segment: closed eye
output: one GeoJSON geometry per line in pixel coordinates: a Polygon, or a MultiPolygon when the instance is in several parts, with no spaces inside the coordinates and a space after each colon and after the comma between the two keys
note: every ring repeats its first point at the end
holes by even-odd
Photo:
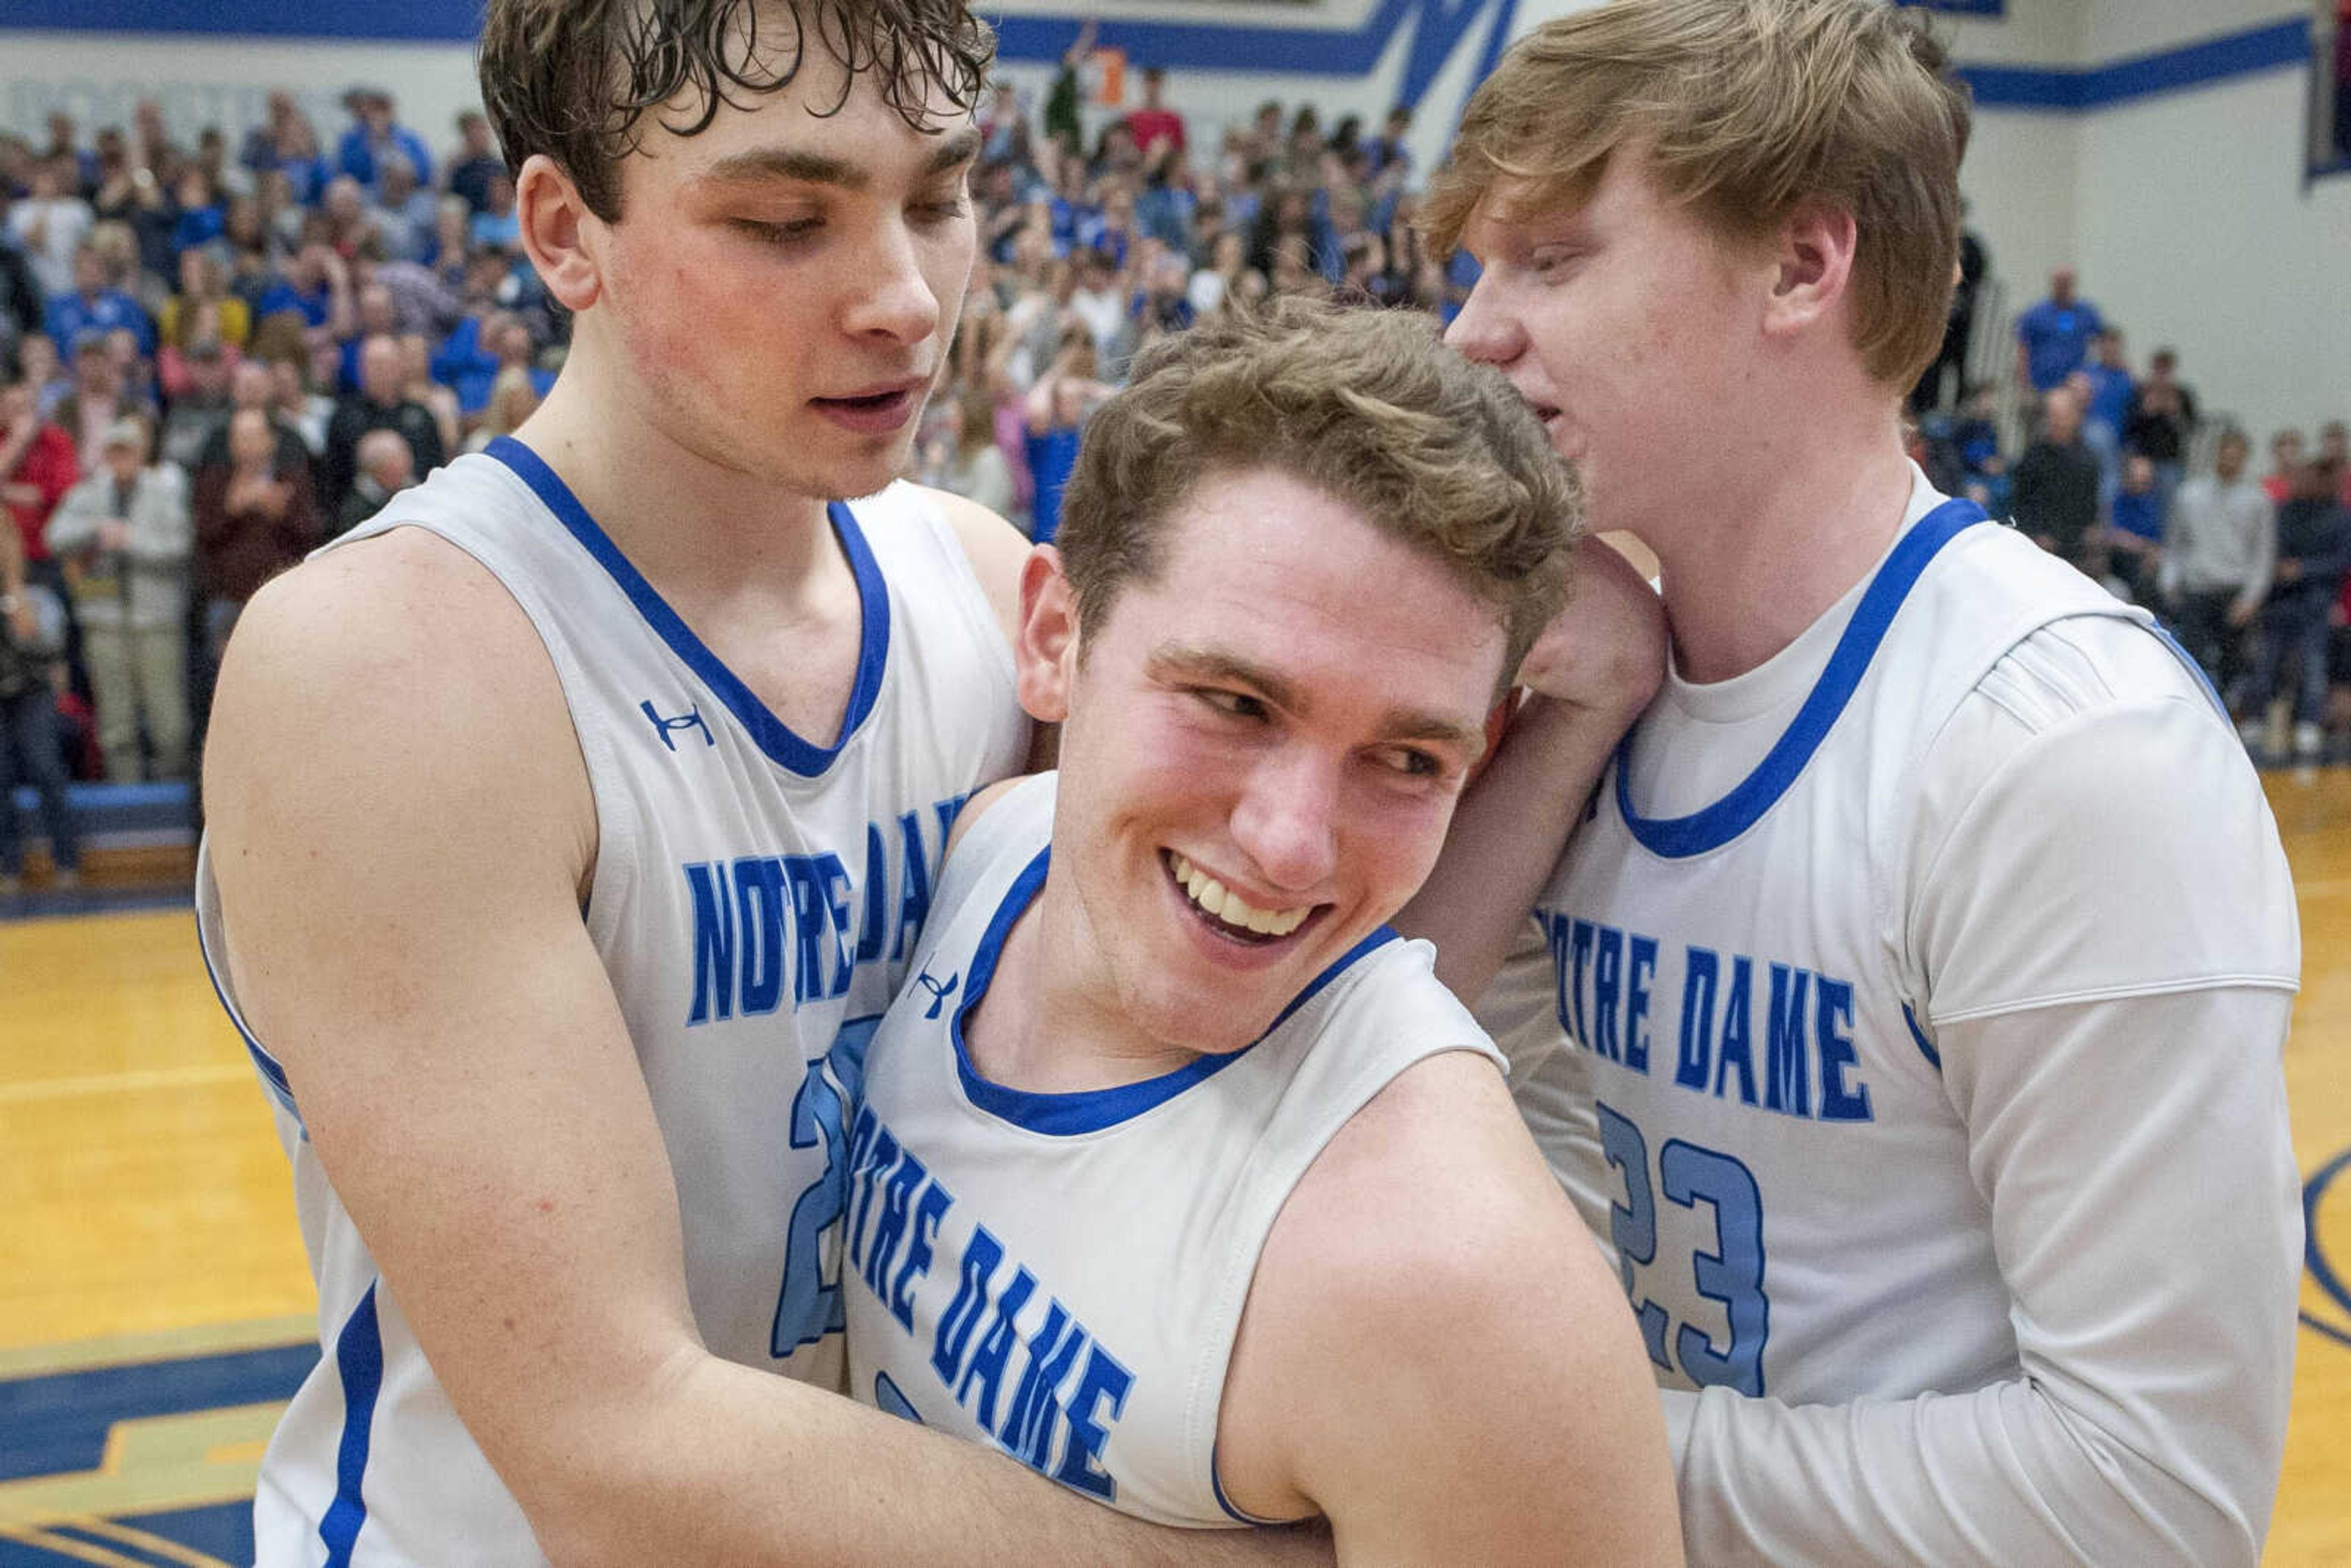
{"type": "Polygon", "coordinates": [[[1249,720],[1261,721],[1270,717],[1270,713],[1263,700],[1249,694],[1217,688],[1195,688],[1192,695],[1215,711],[1230,717],[1249,720]]]}

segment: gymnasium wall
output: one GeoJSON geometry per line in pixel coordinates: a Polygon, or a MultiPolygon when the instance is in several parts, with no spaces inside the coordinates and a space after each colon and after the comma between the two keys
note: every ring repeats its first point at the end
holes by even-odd
{"type": "MultiPolygon", "coordinates": [[[[1977,131],[1962,182],[2012,310],[2039,296],[2052,265],[2077,264],[2085,292],[2148,347],[2176,343],[2191,380],[2260,430],[2351,412],[2351,313],[2341,303],[2351,271],[2351,175],[2304,185],[2305,70],[2293,49],[2315,6],[2310,0],[1949,0],[1941,24],[1978,89],[1977,131]]],[[[227,37],[210,0],[9,0],[8,15],[40,30],[0,30],[0,128],[33,132],[51,106],[70,108],[87,126],[125,120],[139,97],[159,97],[175,129],[250,122],[269,88],[292,86],[329,136],[345,122],[336,99],[353,81],[379,82],[398,95],[402,119],[444,148],[455,112],[475,102],[467,36],[477,0],[256,0],[235,16],[250,36],[227,37]]],[[[1352,111],[1373,122],[1395,102],[1416,104],[1415,148],[1424,168],[1438,155],[1466,97],[1507,39],[1589,0],[1113,0],[1100,6],[1102,41],[1171,67],[1174,100],[1204,131],[1244,119],[1262,99],[1317,102],[1328,120],[1352,111]]],[[[1075,8],[1019,0],[998,12],[1006,76],[1040,94],[1076,26],[1075,8]]]]}

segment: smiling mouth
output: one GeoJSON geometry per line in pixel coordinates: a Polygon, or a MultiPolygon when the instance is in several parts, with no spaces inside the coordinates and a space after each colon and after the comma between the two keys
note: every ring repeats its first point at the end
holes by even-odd
{"type": "Polygon", "coordinates": [[[1172,878],[1203,922],[1220,936],[1249,945],[1267,945],[1290,937],[1316,915],[1321,906],[1311,905],[1282,910],[1266,910],[1252,904],[1173,850],[1164,850],[1163,859],[1172,878]]]}

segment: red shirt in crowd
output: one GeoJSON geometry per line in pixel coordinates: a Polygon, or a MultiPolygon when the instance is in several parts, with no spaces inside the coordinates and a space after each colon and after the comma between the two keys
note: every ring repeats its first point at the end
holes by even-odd
{"type": "Polygon", "coordinates": [[[12,497],[5,505],[23,538],[26,561],[47,560],[50,554],[44,541],[44,530],[52,512],[81,476],[72,437],[53,423],[44,421],[14,472],[0,479],[0,485],[30,486],[39,494],[35,501],[21,501],[12,497]]]}
{"type": "Polygon", "coordinates": [[[1184,152],[1186,146],[1186,127],[1181,115],[1172,110],[1144,107],[1134,110],[1125,117],[1125,125],[1138,150],[1148,159],[1155,144],[1163,141],[1173,142],[1177,153],[1184,152]]]}

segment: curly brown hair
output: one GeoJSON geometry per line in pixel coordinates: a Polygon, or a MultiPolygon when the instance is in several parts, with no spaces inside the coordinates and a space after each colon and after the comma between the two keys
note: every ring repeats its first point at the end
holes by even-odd
{"type": "Polygon", "coordinates": [[[1278,470],[1347,503],[1374,527],[1442,563],[1476,597],[1491,606],[1507,632],[1506,685],[1534,638],[1564,601],[1568,551],[1583,530],[1580,488],[1521,398],[1497,371],[1468,362],[1440,342],[1435,319],[1420,313],[1345,308],[1317,299],[1293,297],[1259,311],[1227,311],[1160,340],[1135,361],[1131,383],[1093,414],[1063,499],[1058,545],[1083,626],[1102,624],[1126,583],[1157,576],[1170,519],[1205,476],[1260,469],[1278,470]]]}
{"type": "Polygon", "coordinates": [[[845,71],[840,101],[810,109],[820,116],[838,112],[858,77],[872,74],[885,102],[919,132],[939,128],[939,98],[953,115],[975,107],[995,56],[994,32],[959,0],[490,0],[480,41],[478,72],[485,107],[510,169],[517,172],[532,153],[545,153],[565,171],[590,211],[609,222],[621,216],[619,162],[640,146],[646,115],[673,111],[659,122],[674,134],[690,137],[707,129],[720,110],[783,90],[799,76],[810,34],[845,71]]]}

